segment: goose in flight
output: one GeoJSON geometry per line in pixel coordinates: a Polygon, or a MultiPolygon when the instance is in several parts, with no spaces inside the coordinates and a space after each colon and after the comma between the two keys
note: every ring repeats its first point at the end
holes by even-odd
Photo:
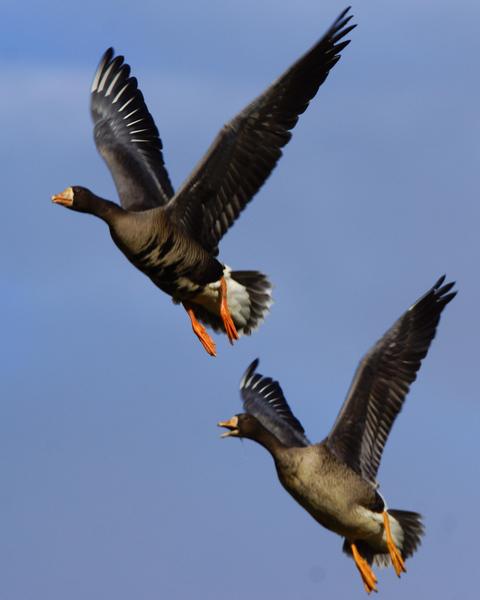
{"type": "Polygon", "coordinates": [[[95,74],[91,90],[91,108],[96,146],[111,171],[120,200],[120,205],[99,197],[84,187],[73,186],[52,197],[53,202],[79,212],[89,213],[105,221],[109,227],[113,241],[131,263],[151,279],[154,284],[184,306],[190,318],[193,330],[209,354],[216,355],[216,345],[201,323],[227,335],[231,344],[242,334],[251,334],[263,320],[271,305],[271,284],[265,275],[256,271],[234,271],[217,259],[219,242],[271,173],[280,157],[300,114],[304,112],[349,42],[343,38],[356,26],[349,24],[351,17],[346,8],[318,42],[265,91],[222,128],[204,157],[175,194],[165,166],[159,133],[138,86],[122,56],[115,56],[112,47],[106,51],[95,74]]]}
{"type": "Polygon", "coordinates": [[[424,530],[419,513],[388,508],[378,489],[376,478],[383,449],[389,433],[433,339],[443,310],[456,294],[452,289],[454,283],[445,284],[442,276],[430,290],[407,310],[369,351],[360,362],[346,399],[332,429],[324,441],[313,445],[306,437],[303,427],[290,410],[279,383],[256,372],[258,359],[249,366],[241,382],[241,395],[245,412],[217,424],[227,430],[222,436],[249,438],[264,446],[273,457],[279,480],[288,493],[319,523],[344,538],[343,550],[352,557],[359,571],[367,592],[377,591],[377,579],[371,567],[373,562],[380,566],[392,564],[398,577],[405,570],[405,560],[415,552],[424,530]]]}

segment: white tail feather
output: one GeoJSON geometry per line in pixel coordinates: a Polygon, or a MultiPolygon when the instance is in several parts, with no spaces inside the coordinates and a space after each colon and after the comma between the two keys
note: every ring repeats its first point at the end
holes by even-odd
{"type": "MultiPolygon", "coordinates": [[[[223,275],[227,288],[227,301],[229,310],[239,335],[245,334],[249,335],[262,323],[272,303],[271,292],[271,285],[265,275],[255,271],[233,271],[225,265],[223,275]]],[[[207,285],[193,300],[197,306],[196,310],[197,318],[217,331],[223,331],[224,327],[220,317],[220,280],[207,285]]]]}
{"type": "Polygon", "coordinates": [[[224,268],[224,277],[227,284],[227,301],[230,313],[237,327],[242,329],[249,322],[251,311],[250,297],[245,286],[231,278],[231,270],[227,267],[224,268]]]}

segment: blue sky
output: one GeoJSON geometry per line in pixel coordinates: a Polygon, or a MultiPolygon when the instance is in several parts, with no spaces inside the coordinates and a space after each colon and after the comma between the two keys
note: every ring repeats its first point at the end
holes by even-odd
{"type": "Polygon", "coordinates": [[[236,269],[256,268],[267,272],[275,284],[275,305],[260,331],[231,348],[217,336],[219,358],[210,360],[192,334],[186,315],[123,259],[100,221],[53,206],[49,196],[73,184],[84,184],[106,198],[117,198],[111,177],[94,147],[88,106],[90,83],[99,58],[109,44],[127,56],[162,135],[168,169],[176,188],[199,160],[219,128],[319,38],[345,5],[337,1],[298,0],[285,6],[270,0],[224,2],[46,2],[29,7],[3,0],[0,28],[0,63],[3,81],[0,110],[4,226],[0,237],[2,330],[0,429],[0,535],[1,597],[10,600],[232,599],[365,597],[354,564],[341,553],[341,540],[315,523],[279,486],[268,453],[249,441],[221,440],[215,423],[240,411],[238,383],[246,364],[259,355],[262,372],[279,379],[293,410],[313,440],[321,440],[331,427],[361,356],[392,322],[444,272],[458,282],[459,295],[445,312],[431,350],[388,442],[379,475],[382,492],[390,506],[424,513],[427,533],[420,551],[407,564],[408,572],[399,582],[391,570],[379,572],[379,591],[388,599],[429,596],[467,600],[476,597],[479,484],[478,469],[480,412],[477,388],[479,321],[479,77],[478,1],[358,2],[352,7],[358,27],[351,35],[352,43],[300,121],[276,171],[221,244],[221,259],[236,269]]]}

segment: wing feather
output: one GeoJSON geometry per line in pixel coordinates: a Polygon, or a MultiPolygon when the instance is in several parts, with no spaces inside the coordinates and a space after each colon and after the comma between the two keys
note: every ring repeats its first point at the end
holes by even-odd
{"type": "Polygon", "coordinates": [[[279,383],[271,378],[263,376],[255,371],[260,361],[256,358],[247,369],[241,381],[240,388],[243,402],[246,412],[256,417],[266,429],[272,433],[285,445],[291,447],[301,447],[306,446],[310,443],[304,434],[304,429],[289,407],[279,383]]]}
{"type": "Polygon", "coordinates": [[[102,57],[92,83],[91,94],[91,112],[94,123],[94,136],[97,149],[105,160],[112,174],[122,205],[126,210],[139,211],[165,205],[173,195],[173,189],[165,167],[162,152],[162,145],[156,125],[146,106],[142,93],[138,88],[136,79],[130,76],[130,68],[121,56],[114,57],[113,49],[109,48],[102,57]]]}
{"type": "Polygon", "coordinates": [[[432,288],[405,312],[364,357],[358,367],[345,402],[327,439],[327,444],[337,457],[367,479],[374,482],[376,477],[384,446],[394,421],[401,409],[412,382],[416,379],[417,373],[435,335],[442,311],[457,293],[451,291],[455,283],[444,284],[445,276],[442,276],[432,288]]]}
{"type": "Polygon", "coordinates": [[[250,104],[221,130],[203,159],[168,205],[172,218],[181,224],[205,248],[214,254],[218,253],[218,242],[269,176],[282,154],[282,148],[291,138],[291,130],[340,57],[340,53],[350,41],[341,41],[356,25],[348,25],[350,18],[347,7],[317,44],[301,58],[262,94],[250,104]]]}

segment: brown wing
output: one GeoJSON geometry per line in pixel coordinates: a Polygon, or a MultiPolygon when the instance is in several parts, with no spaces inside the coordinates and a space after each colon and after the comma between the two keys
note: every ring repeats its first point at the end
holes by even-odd
{"type": "Polygon", "coordinates": [[[264,427],[274,435],[287,447],[304,447],[311,444],[305,435],[304,429],[300,422],[293,414],[285,398],[279,383],[271,378],[262,375],[256,372],[260,359],[256,359],[249,366],[243,376],[240,387],[243,404],[246,412],[256,417],[264,427]]]}
{"type": "Polygon", "coordinates": [[[91,112],[94,123],[94,136],[97,149],[105,160],[113,177],[123,209],[135,211],[145,210],[166,204],[173,195],[173,189],[165,167],[162,152],[162,145],[156,125],[146,106],[142,93],[137,86],[137,80],[130,76],[130,68],[121,56],[114,57],[113,49],[109,48],[102,57],[93,81],[91,92],[91,112]]]}
{"type": "Polygon", "coordinates": [[[445,276],[442,276],[430,290],[406,311],[365,356],[358,367],[349,392],[335,423],[327,439],[327,444],[337,457],[367,479],[374,482],[378,469],[383,449],[394,421],[401,409],[411,384],[416,378],[417,373],[433,339],[444,307],[454,298],[457,292],[450,292],[455,283],[444,284],[445,276]]]}
{"type": "Polygon", "coordinates": [[[223,128],[198,166],[168,205],[172,218],[183,225],[187,232],[209,251],[216,254],[218,244],[221,238],[269,176],[282,154],[282,148],[291,138],[290,130],[294,128],[300,114],[304,112],[333,67],[340,58],[340,53],[350,41],[341,41],[355,26],[346,26],[351,18],[346,9],[317,44],[301,58],[261,95],[223,128]]]}

